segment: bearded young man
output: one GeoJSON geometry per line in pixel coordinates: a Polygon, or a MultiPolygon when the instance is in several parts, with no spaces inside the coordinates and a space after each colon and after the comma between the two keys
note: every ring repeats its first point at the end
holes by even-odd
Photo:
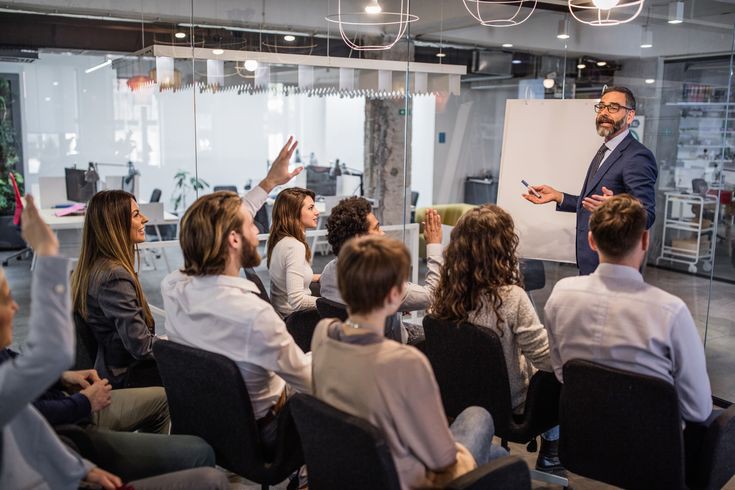
{"type": "Polygon", "coordinates": [[[292,389],[299,392],[311,392],[311,359],[295,343],[281,318],[269,303],[261,299],[257,285],[240,275],[240,269],[258,265],[261,259],[258,253],[258,231],[253,221],[253,217],[273,187],[285,183],[300,171],[288,172],[288,161],[295,148],[290,139],[263,182],[255,189],[242,198],[233,192],[222,191],[202,196],[189,207],[180,223],[180,240],[184,261],[184,268],[167,275],[162,282],[161,287],[166,315],[166,331],[170,340],[228,357],[237,364],[247,387],[262,441],[268,449],[275,446],[280,411],[292,389]]]}
{"type": "Polygon", "coordinates": [[[605,140],[590,164],[580,195],[573,195],[561,192],[548,185],[531,186],[539,193],[541,198],[526,192],[522,197],[535,204],[542,204],[555,201],[557,211],[576,212],[576,258],[580,275],[588,275],[595,271],[599,262],[598,255],[589,246],[587,238],[591,213],[611,196],[615,194],[627,193],[638,199],[645,208],[647,215],[646,230],[653,225],[655,218],[655,188],[658,172],[654,154],[630,134],[629,127],[635,116],[636,102],[634,95],[627,87],[607,87],[599,103],[594,106],[597,115],[595,121],[598,135],[602,136],[605,140]]]}

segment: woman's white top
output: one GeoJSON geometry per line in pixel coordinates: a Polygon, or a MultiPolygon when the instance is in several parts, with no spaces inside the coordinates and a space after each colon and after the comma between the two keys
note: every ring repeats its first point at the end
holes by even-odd
{"type": "Polygon", "coordinates": [[[311,265],[305,258],[305,245],[293,237],[284,237],[273,248],[269,269],[270,279],[270,290],[271,302],[274,308],[281,316],[285,317],[296,311],[316,307],[316,297],[311,295],[310,286],[313,276],[311,265]]]}

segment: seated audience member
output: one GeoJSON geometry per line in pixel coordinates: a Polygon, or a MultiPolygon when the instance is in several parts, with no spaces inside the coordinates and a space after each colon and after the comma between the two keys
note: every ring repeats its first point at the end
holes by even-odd
{"type": "Polygon", "coordinates": [[[314,200],[315,194],[310,190],[299,188],[286,188],[278,194],[273,207],[270,234],[267,244],[267,261],[270,278],[271,303],[277,312],[284,318],[294,312],[315,307],[316,297],[312,296],[310,286],[311,282],[319,282],[319,274],[314,274],[311,266],[312,252],[306,240],[305,231],[317,227],[319,213],[316,209],[314,200]]]}
{"type": "MultiPolygon", "coordinates": [[[[31,196],[27,196],[25,208],[22,215],[23,238],[33,249],[37,259],[32,281],[31,296],[32,305],[27,343],[22,356],[14,356],[6,349],[12,342],[12,320],[19,307],[12,298],[5,276],[0,271],[0,400],[0,428],[2,432],[0,456],[0,489],[36,488],[74,489],[83,481],[111,490],[122,486],[123,482],[119,477],[97,467],[89,461],[82,458],[65,446],[38,412],[30,405],[74,360],[74,334],[69,291],[69,260],[55,256],[58,252],[58,241],[41,217],[31,196]]],[[[227,488],[227,479],[223,473],[213,468],[198,468],[130,482],[135,489],[148,489],[227,488]]]]}
{"type": "Polygon", "coordinates": [[[506,455],[506,450],[490,444],[495,430],[490,413],[479,407],[469,407],[448,427],[437,384],[428,360],[418,349],[395,342],[385,341],[383,334],[385,319],[397,311],[402,301],[410,263],[408,251],[400,241],[378,236],[367,236],[350,240],[341,247],[337,270],[340,292],[348,307],[350,317],[343,323],[336,319],[324,319],[317,325],[312,342],[314,396],[338,409],[366,420],[381,430],[390,448],[403,489],[437,487],[494,458],[506,455]],[[350,287],[354,283],[361,287],[350,287]]]}
{"type": "MultiPolygon", "coordinates": [[[[428,271],[425,286],[407,282],[404,288],[404,296],[398,312],[387,319],[385,334],[388,338],[405,343],[406,331],[401,322],[401,312],[427,309],[430,301],[431,293],[437,281],[442,249],[441,244],[442,234],[440,217],[433,209],[427,210],[424,232],[427,246],[428,271]]],[[[385,235],[376,217],[372,212],[372,207],[369,201],[362,197],[353,196],[342,200],[332,209],[326,224],[328,232],[328,240],[333,252],[337,257],[343,244],[351,238],[366,235],[385,235]]],[[[337,259],[336,257],[323,268],[320,280],[320,295],[327,299],[344,304],[337,282],[337,259]]]]}
{"type": "Polygon", "coordinates": [[[82,235],[82,245],[78,263],[72,275],[74,310],[90,329],[99,344],[94,368],[104,377],[109,380],[113,388],[151,386],[162,386],[152,352],[152,346],[156,339],[154,321],[136,272],[136,245],[145,241],[145,224],[148,220],[140,211],[134,196],[122,190],[109,190],[96,193],[88,203],[82,235]]]}
{"type": "MultiPolygon", "coordinates": [[[[200,197],[187,211],[181,221],[180,241],[184,259],[184,268],[165,277],[161,285],[166,315],[167,333],[170,340],[227,356],[238,365],[248,390],[263,442],[273,448],[279,421],[278,416],[291,388],[303,392],[311,391],[311,359],[295,343],[281,319],[270,304],[260,298],[256,284],[240,276],[241,268],[259,264],[257,229],[254,224],[251,211],[236,193],[218,192],[200,197]]],[[[289,178],[286,161],[283,177],[278,183],[286,183],[289,178]]]]}
{"type": "Polygon", "coordinates": [[[702,422],[710,417],[712,410],[711,388],[706,368],[704,348],[689,310],[681,299],[646,283],[639,270],[646,257],[650,236],[646,228],[646,211],[639,201],[627,194],[620,194],[610,198],[591,214],[588,239],[590,247],[599,254],[600,264],[592,275],[562,279],[555,286],[545,308],[545,318],[550,337],[551,361],[557,378],[563,383],[563,364],[572,359],[585,359],[611,367],[659,378],[672,383],[678,394],[681,415],[686,422],[702,422]]]}
{"type": "MultiPolygon", "coordinates": [[[[443,266],[430,311],[437,318],[457,323],[467,322],[490,329],[497,334],[501,342],[508,371],[514,413],[522,413],[530,380],[537,369],[551,371],[547,331],[541,323],[531,302],[523,288],[517,254],[518,239],[511,216],[499,206],[489,204],[472,209],[461,217],[451,232],[451,240],[445,253],[443,266]]],[[[562,467],[558,458],[558,426],[542,435],[541,446],[535,468],[544,471],[561,471],[562,467]]]]}

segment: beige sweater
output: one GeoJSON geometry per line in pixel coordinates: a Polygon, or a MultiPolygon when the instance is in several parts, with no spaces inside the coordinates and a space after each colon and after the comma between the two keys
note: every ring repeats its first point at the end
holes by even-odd
{"type": "Polygon", "coordinates": [[[536,370],[551,371],[548,336],[547,331],[541,323],[526,292],[520,286],[507,286],[501,291],[503,303],[499,313],[504,320],[498,329],[498,323],[492,307],[488,306],[471,314],[469,319],[471,323],[489,328],[499,335],[502,344],[506,362],[511,392],[511,400],[515,413],[522,412],[530,379],[536,370]]]}
{"type": "Polygon", "coordinates": [[[437,384],[427,358],[415,348],[395,342],[383,340],[365,345],[358,345],[330,338],[327,330],[332,323],[341,324],[333,319],[324,319],[317,325],[312,341],[312,361],[314,396],[340,410],[365,419],[382,431],[390,448],[403,489],[434,487],[474,468],[475,463],[470,453],[462,446],[456,443],[449,431],[437,384]],[[436,475],[430,470],[445,470],[436,475]]]}

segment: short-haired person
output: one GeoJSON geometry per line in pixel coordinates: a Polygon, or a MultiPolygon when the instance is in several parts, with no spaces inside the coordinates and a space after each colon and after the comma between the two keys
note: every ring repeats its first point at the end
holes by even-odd
{"type": "MultiPolygon", "coordinates": [[[[511,399],[514,412],[522,415],[530,379],[538,369],[551,372],[547,331],[541,323],[528,296],[523,288],[517,253],[519,239],[515,232],[513,219],[506,211],[496,205],[488,204],[470,210],[461,217],[451,232],[451,240],[445,252],[443,265],[431,308],[431,314],[441,319],[456,323],[467,322],[490,329],[497,334],[503,348],[511,391],[511,399]]],[[[550,472],[563,471],[558,456],[558,426],[542,434],[542,441],[536,464],[537,469],[550,472]]]]}
{"type": "MultiPolygon", "coordinates": [[[[31,196],[26,196],[26,205],[22,215],[23,239],[32,247],[37,258],[31,286],[32,305],[27,342],[22,356],[13,356],[6,348],[12,343],[13,319],[18,309],[0,268],[0,401],[0,489],[77,489],[82,481],[110,490],[122,487],[122,479],[102,469],[77,454],[64,445],[41,415],[31,404],[74,360],[74,331],[71,316],[71,302],[69,292],[69,260],[58,256],[58,241],[40,215],[31,196]]],[[[130,482],[135,489],[177,489],[181,490],[201,488],[224,489],[228,486],[226,475],[215,468],[197,468],[130,482]]],[[[211,449],[203,440],[194,437],[205,447],[212,453],[211,449]]]]}
{"type": "MultiPolygon", "coordinates": [[[[275,443],[280,411],[288,395],[287,387],[303,392],[311,392],[311,359],[294,342],[283,321],[270,304],[260,298],[258,286],[240,275],[241,268],[259,265],[257,229],[252,219],[257,208],[249,207],[246,197],[242,199],[235,193],[223,191],[202,196],[193,203],[183,216],[180,227],[180,241],[184,259],[184,268],[167,275],[162,282],[161,287],[166,314],[166,329],[170,340],[227,356],[237,364],[247,387],[263,442],[272,447],[275,443]]],[[[301,169],[289,174],[287,168],[293,148],[280,161],[281,171],[272,176],[276,185],[284,184],[301,169]]],[[[265,201],[264,193],[258,204],[265,201]]]]}
{"type": "Polygon", "coordinates": [[[548,185],[532,186],[542,196],[538,198],[529,192],[523,195],[530,203],[541,204],[555,201],[557,211],[576,212],[576,259],[580,274],[584,275],[592,273],[598,265],[598,256],[589,246],[587,240],[589,218],[592,211],[613,194],[628,193],[639,199],[646,211],[646,229],[651,228],[655,219],[656,183],[658,170],[654,155],[630,133],[629,127],[635,117],[636,101],[632,92],[624,86],[606,87],[599,103],[594,106],[596,114],[595,122],[598,135],[604,137],[605,141],[591,162],[579,196],[560,192],[548,185]]]}
{"type": "Polygon", "coordinates": [[[284,318],[294,312],[316,307],[316,297],[311,294],[310,287],[311,282],[319,282],[319,275],[314,273],[311,266],[312,252],[307,242],[305,233],[307,229],[317,228],[319,212],[316,208],[314,191],[302,188],[294,187],[282,190],[278,195],[273,206],[271,227],[267,245],[267,262],[270,278],[271,303],[277,312],[284,318]]]}
{"type": "Polygon", "coordinates": [[[119,190],[107,190],[95,194],[89,201],[85,215],[80,256],[72,276],[72,290],[74,311],[89,327],[99,344],[94,367],[102,378],[108,379],[113,388],[151,386],[162,386],[151,348],[156,339],[155,323],[136,272],[136,246],[145,241],[145,223],[149,220],[141,213],[133,194],[119,190]]]}
{"type": "MultiPolygon", "coordinates": [[[[440,265],[442,249],[441,243],[442,233],[440,217],[434,209],[428,209],[426,216],[424,232],[426,243],[428,269],[425,286],[407,282],[404,289],[404,295],[398,312],[387,319],[385,333],[386,337],[405,343],[406,331],[401,322],[401,311],[425,310],[431,301],[431,293],[437,282],[440,265]]],[[[343,244],[352,238],[367,235],[385,235],[377,218],[372,211],[372,206],[368,200],[362,197],[353,196],[342,200],[332,209],[326,224],[328,232],[327,238],[333,252],[337,257],[343,244]]],[[[322,297],[340,303],[345,303],[339,291],[337,276],[338,259],[336,257],[323,268],[320,281],[320,293],[322,297]]],[[[362,287],[359,283],[352,287],[362,287]]]]}
{"type": "Polygon", "coordinates": [[[592,213],[588,238],[590,247],[600,255],[600,266],[589,276],[565,278],[556,284],[545,308],[546,325],[549,331],[552,364],[557,378],[563,382],[563,364],[572,359],[589,360],[608,366],[659,378],[671,383],[677,391],[681,415],[686,422],[701,422],[707,420],[712,411],[712,399],[703,346],[692,317],[686,305],[681,299],[645,282],[638,269],[646,256],[650,238],[646,229],[647,215],[644,206],[631,195],[619,195],[611,198],[592,213]]]}
{"type": "Polygon", "coordinates": [[[349,240],[340,250],[337,273],[342,297],[348,306],[349,316],[344,323],[336,319],[324,319],[317,325],[312,342],[314,396],[338,409],[366,420],[381,430],[390,448],[398,473],[402,489],[437,487],[494,458],[507,455],[506,451],[491,443],[494,432],[492,416],[480,407],[469,407],[448,427],[438,387],[428,359],[417,349],[395,342],[386,341],[383,335],[385,318],[395,313],[401,304],[410,264],[409,254],[402,242],[382,236],[365,236],[349,240]],[[350,287],[358,283],[362,287],[350,287]]]}

